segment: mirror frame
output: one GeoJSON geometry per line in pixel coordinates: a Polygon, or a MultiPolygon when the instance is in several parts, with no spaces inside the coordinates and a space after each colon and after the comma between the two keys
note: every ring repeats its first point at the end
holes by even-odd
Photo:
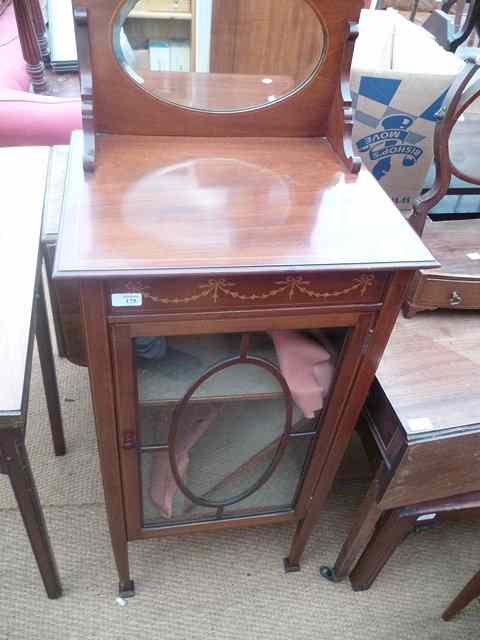
{"type": "Polygon", "coordinates": [[[323,24],[325,36],[323,61],[307,83],[283,99],[270,103],[264,107],[226,113],[201,111],[178,106],[157,98],[146,91],[129,77],[120,66],[113,50],[112,32],[114,19],[124,0],[73,0],[76,39],[79,59],[84,141],[84,170],[93,172],[95,165],[95,151],[97,136],[112,135],[118,136],[185,137],[270,137],[327,138],[339,159],[352,174],[360,171],[361,161],[354,154],[351,142],[353,112],[349,84],[349,76],[355,38],[358,34],[358,19],[365,0],[307,0],[323,24]]]}

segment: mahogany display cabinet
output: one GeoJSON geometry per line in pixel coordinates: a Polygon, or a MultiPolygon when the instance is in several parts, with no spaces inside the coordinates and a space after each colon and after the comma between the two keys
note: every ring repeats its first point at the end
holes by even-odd
{"type": "Polygon", "coordinates": [[[297,526],[285,568],[298,571],[302,552],[334,479],[414,270],[437,264],[372,176],[352,156],[350,138],[352,118],[347,79],[361,1],[283,0],[197,0],[189,21],[191,32],[179,40],[171,10],[143,23],[134,1],[94,0],[74,4],[81,69],[84,131],[73,135],[55,266],[56,281],[80,287],[82,315],[107,511],[122,595],[134,594],[128,559],[128,541],[218,528],[292,522],[297,526]]]}

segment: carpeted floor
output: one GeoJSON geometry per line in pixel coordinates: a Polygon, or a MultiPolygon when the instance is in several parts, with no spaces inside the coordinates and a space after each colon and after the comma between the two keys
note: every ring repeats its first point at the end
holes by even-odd
{"type": "Polygon", "coordinates": [[[31,390],[28,443],[31,459],[64,587],[64,597],[50,602],[45,595],[7,479],[0,476],[0,640],[136,639],[187,640],[204,639],[258,639],[399,640],[479,639],[480,635],[480,605],[474,602],[455,622],[443,623],[439,614],[480,564],[480,523],[458,523],[408,537],[370,591],[355,594],[346,583],[332,585],[319,578],[318,566],[334,561],[365,488],[365,482],[339,480],[306,552],[301,573],[284,575],[282,564],[292,533],[291,525],[193,535],[131,544],[131,564],[138,594],[123,608],[116,601],[116,579],[108,537],[96,455],[94,431],[86,371],[60,360],[59,378],[68,450],[66,457],[57,459],[52,455],[38,363],[35,358],[31,390]]]}

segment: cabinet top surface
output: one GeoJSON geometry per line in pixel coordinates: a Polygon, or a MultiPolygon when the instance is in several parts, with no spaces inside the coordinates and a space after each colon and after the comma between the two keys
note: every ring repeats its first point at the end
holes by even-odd
{"type": "Polygon", "coordinates": [[[461,433],[480,430],[480,380],[478,373],[480,362],[480,318],[478,312],[435,311],[422,313],[411,319],[399,318],[377,372],[377,377],[400,421],[409,441],[413,441],[457,432],[461,433]]]}
{"type": "Polygon", "coordinates": [[[76,133],[73,138],[55,272],[58,277],[153,275],[185,273],[260,271],[362,269],[390,269],[434,266],[436,262],[373,177],[365,170],[354,176],[344,169],[326,141],[316,138],[160,138],[106,135],[98,138],[96,171],[85,175],[82,168],[82,138],[76,133]]]}
{"type": "Polygon", "coordinates": [[[49,149],[45,147],[15,147],[0,149],[0,175],[2,179],[1,197],[2,201],[2,232],[0,236],[0,285],[4,304],[0,318],[0,360],[1,364],[0,385],[0,427],[2,415],[20,413],[24,407],[25,390],[28,384],[28,372],[27,359],[31,340],[32,316],[46,178],[49,158],[49,149]],[[28,188],[24,186],[28,179],[28,188]]]}

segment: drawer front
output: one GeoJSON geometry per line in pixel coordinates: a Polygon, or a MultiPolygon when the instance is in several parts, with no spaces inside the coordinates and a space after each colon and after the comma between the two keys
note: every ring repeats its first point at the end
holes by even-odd
{"type": "Polygon", "coordinates": [[[443,308],[476,309],[480,308],[480,278],[459,278],[443,276],[423,275],[420,280],[412,300],[415,305],[421,307],[443,308]]]}
{"type": "Polygon", "coordinates": [[[256,308],[295,307],[329,306],[336,305],[340,306],[378,303],[382,301],[389,274],[385,273],[370,274],[346,272],[342,273],[274,275],[208,277],[201,277],[130,280],[119,280],[111,281],[107,284],[109,312],[114,315],[134,315],[163,313],[180,313],[184,311],[200,311],[235,310],[256,308]]]}

